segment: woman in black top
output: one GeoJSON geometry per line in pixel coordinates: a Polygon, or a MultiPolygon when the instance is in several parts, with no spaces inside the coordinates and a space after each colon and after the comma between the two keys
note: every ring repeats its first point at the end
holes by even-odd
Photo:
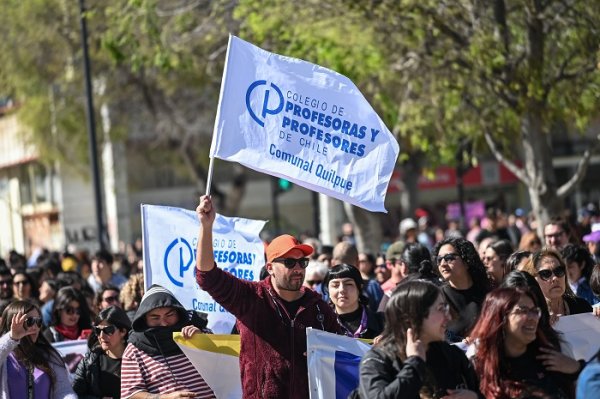
{"type": "Polygon", "coordinates": [[[422,397],[474,399],[480,397],[477,377],[462,350],[445,342],[445,329],[450,318],[447,303],[439,288],[430,282],[419,280],[400,283],[391,295],[385,310],[386,323],[381,340],[366,353],[360,364],[359,391],[361,398],[399,398],[414,399],[422,397]]]}
{"type": "Polygon", "coordinates": [[[131,328],[131,323],[125,311],[118,307],[112,306],[101,311],[95,320],[93,332],[88,341],[89,350],[83,360],[79,363],[73,383],[73,388],[80,398],[120,398],[121,366],[121,359],[126,346],[128,333],[131,328]]]}
{"type": "Polygon", "coordinates": [[[472,327],[478,319],[481,305],[489,289],[489,282],[485,268],[475,248],[471,242],[459,237],[451,237],[438,242],[433,251],[435,260],[440,274],[446,283],[441,289],[450,306],[452,321],[448,324],[447,337],[450,342],[459,342],[465,339],[472,327]]]}
{"type": "Polygon", "coordinates": [[[379,319],[376,314],[370,311],[367,298],[362,295],[363,281],[361,274],[358,269],[350,265],[344,264],[340,264],[335,266],[329,270],[324,280],[324,288],[343,328],[347,336],[358,338],[374,338],[382,332],[382,326],[379,319]]]}

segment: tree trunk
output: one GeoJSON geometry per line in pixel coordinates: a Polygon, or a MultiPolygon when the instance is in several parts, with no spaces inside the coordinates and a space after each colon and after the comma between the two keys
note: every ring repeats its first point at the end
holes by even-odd
{"type": "Polygon", "coordinates": [[[382,228],[377,214],[344,202],[344,209],[349,220],[354,225],[354,235],[357,247],[359,252],[366,252],[376,254],[380,251],[380,246],[382,239],[382,228]]]}
{"type": "Polygon", "coordinates": [[[231,183],[231,190],[226,194],[225,207],[226,214],[234,216],[239,214],[240,205],[245,195],[247,179],[246,170],[242,165],[235,163],[233,166],[234,172],[231,183]]]}
{"type": "Polygon", "coordinates": [[[522,126],[522,133],[525,163],[525,171],[531,182],[528,187],[532,209],[537,221],[537,232],[540,237],[543,237],[543,227],[549,221],[551,217],[560,215],[562,208],[562,202],[557,195],[557,187],[556,178],[552,162],[552,150],[548,142],[549,136],[544,133],[540,114],[535,111],[537,107],[533,105],[532,112],[525,116],[522,126]]]}
{"type": "Polygon", "coordinates": [[[531,80],[531,86],[524,112],[524,117],[521,127],[525,160],[525,171],[530,183],[528,188],[533,211],[537,221],[537,233],[542,239],[544,226],[551,217],[559,214],[562,207],[561,202],[557,195],[557,184],[552,162],[552,150],[549,144],[550,136],[544,128],[544,110],[547,105],[535,89],[543,87],[543,77],[545,36],[542,15],[542,5],[539,0],[535,0],[528,5],[531,9],[527,20],[528,30],[528,46],[527,63],[531,80]]]}
{"type": "Polygon", "coordinates": [[[404,188],[400,195],[402,214],[403,217],[414,217],[415,211],[418,205],[418,181],[422,171],[423,155],[422,153],[411,153],[411,154],[407,161],[403,164],[402,169],[403,170],[402,177],[404,188]]]}

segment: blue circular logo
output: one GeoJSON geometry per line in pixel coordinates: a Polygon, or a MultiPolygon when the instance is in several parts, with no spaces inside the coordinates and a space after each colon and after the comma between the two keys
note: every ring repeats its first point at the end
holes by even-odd
{"type": "Polygon", "coordinates": [[[277,96],[276,100],[269,104],[269,100],[271,91],[267,86],[266,80],[258,80],[249,85],[246,95],[246,106],[252,118],[262,127],[264,127],[264,120],[267,114],[275,115],[283,110],[284,104],[284,97],[280,89],[274,84],[270,82],[270,86],[274,91],[277,96]],[[260,101],[251,102],[252,98],[257,96],[260,94],[252,94],[256,91],[257,93],[262,86],[265,86],[264,91],[264,96],[262,100],[262,105],[260,105],[260,101]],[[258,102],[260,108],[258,113],[254,111],[253,106],[257,104],[258,102]],[[269,105],[277,105],[273,108],[269,108],[269,105]]]}
{"type": "Polygon", "coordinates": [[[165,252],[164,257],[164,269],[170,281],[175,285],[179,287],[183,287],[183,279],[184,273],[194,264],[194,254],[191,246],[188,241],[183,238],[176,238],[170,243],[165,252]],[[174,268],[176,270],[175,277],[171,272],[174,268]]]}

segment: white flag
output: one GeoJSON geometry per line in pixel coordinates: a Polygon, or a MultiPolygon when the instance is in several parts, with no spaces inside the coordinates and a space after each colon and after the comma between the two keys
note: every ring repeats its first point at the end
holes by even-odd
{"type": "MultiPolygon", "coordinates": [[[[164,206],[141,205],[145,289],[156,283],[170,290],[186,309],[201,311],[208,314],[208,327],[217,333],[230,333],[236,318],[214,301],[208,293],[200,289],[195,279],[196,246],[200,223],[195,212],[180,208],[164,206]]],[[[254,281],[258,281],[261,268],[264,264],[264,246],[259,235],[266,221],[227,217],[217,214],[213,229],[213,249],[216,262],[219,267],[243,279],[254,281]]]]}
{"type": "Polygon", "coordinates": [[[384,203],[387,187],[399,153],[399,144],[352,81],[339,73],[308,62],[267,52],[234,36],[230,36],[229,44],[210,156],[238,163],[258,171],[289,180],[301,186],[353,204],[371,211],[385,212],[384,203]]]}
{"type": "Polygon", "coordinates": [[[307,328],[307,356],[310,398],[314,399],[319,398],[346,399],[351,392],[359,386],[359,367],[360,361],[364,355],[371,347],[358,339],[342,336],[311,328],[307,328]]]}

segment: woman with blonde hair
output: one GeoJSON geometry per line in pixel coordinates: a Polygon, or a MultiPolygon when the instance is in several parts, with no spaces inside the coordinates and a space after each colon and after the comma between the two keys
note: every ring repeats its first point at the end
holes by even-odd
{"type": "Polygon", "coordinates": [[[138,308],[145,291],[144,286],[143,273],[138,273],[131,276],[121,289],[119,298],[121,303],[123,304],[123,308],[126,312],[131,321],[133,319],[138,308]]]}

